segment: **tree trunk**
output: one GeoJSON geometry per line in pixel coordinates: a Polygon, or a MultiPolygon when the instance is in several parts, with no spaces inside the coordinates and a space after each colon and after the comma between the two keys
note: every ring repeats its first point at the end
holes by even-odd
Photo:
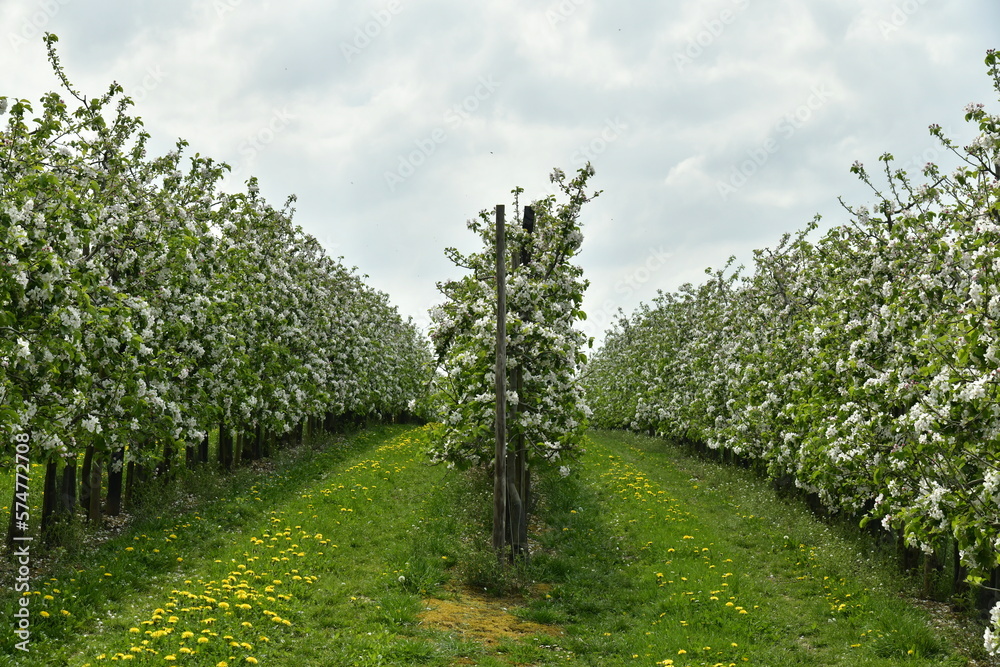
{"type": "Polygon", "coordinates": [[[253,442],[253,458],[256,460],[260,460],[263,456],[263,444],[264,430],[261,423],[258,422],[255,426],[253,442]]]}
{"type": "Polygon", "coordinates": [[[89,487],[90,489],[88,513],[87,517],[88,521],[92,523],[99,522],[101,518],[101,497],[102,467],[99,455],[95,453],[92,461],[89,487]]]}
{"type": "Polygon", "coordinates": [[[108,464],[108,479],[107,512],[109,516],[116,516],[120,515],[122,507],[122,489],[124,454],[124,448],[120,448],[113,451],[108,464]]]}
{"type": "Polygon", "coordinates": [[[80,503],[86,512],[90,505],[91,487],[91,471],[93,463],[94,449],[92,445],[86,448],[84,456],[83,467],[81,473],[80,503]]]}
{"type": "Polygon", "coordinates": [[[210,437],[207,432],[199,446],[199,462],[204,463],[208,463],[209,459],[209,453],[210,437]]]}
{"type": "Polygon", "coordinates": [[[52,521],[58,502],[58,488],[57,484],[58,472],[58,461],[54,460],[49,460],[46,465],[46,471],[44,480],[43,491],[41,523],[41,529],[42,535],[51,525],[52,521]]]}
{"type": "Polygon", "coordinates": [[[165,478],[172,477],[172,468],[174,453],[174,448],[171,442],[167,441],[164,441],[162,459],[156,470],[158,476],[165,478]]]}
{"type": "Polygon", "coordinates": [[[255,430],[251,430],[242,437],[242,450],[241,457],[243,461],[253,461],[255,458],[255,451],[256,434],[255,430]]]}
{"type": "Polygon", "coordinates": [[[233,466],[233,447],[232,436],[226,422],[222,421],[219,428],[219,461],[223,469],[227,471],[231,471],[233,466]]]}
{"type": "Polygon", "coordinates": [[[59,509],[60,513],[73,516],[76,510],[77,494],[76,469],[77,467],[75,457],[68,460],[63,469],[59,509]]]}
{"type": "Polygon", "coordinates": [[[235,429],[232,433],[233,450],[232,454],[233,460],[233,468],[239,467],[242,461],[242,455],[244,439],[244,434],[242,429],[235,429]]]}
{"type": "Polygon", "coordinates": [[[134,507],[134,503],[136,482],[136,465],[134,461],[129,461],[127,465],[125,496],[125,503],[130,509],[134,507]]]}

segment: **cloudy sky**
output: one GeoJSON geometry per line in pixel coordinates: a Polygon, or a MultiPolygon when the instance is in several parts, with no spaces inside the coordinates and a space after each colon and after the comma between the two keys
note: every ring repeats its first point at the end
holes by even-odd
{"type": "Polygon", "coordinates": [[[45,60],[41,34],[55,32],[69,77],[84,93],[99,94],[117,80],[133,98],[159,153],[183,137],[197,151],[233,165],[232,187],[254,174],[273,205],[297,194],[297,223],[390,296],[401,312],[427,324],[426,309],[440,300],[434,283],[459,274],[442,253],[448,245],[471,251],[478,243],[463,223],[482,209],[510,202],[510,189],[523,186],[528,197],[545,196],[552,167],[573,171],[590,159],[597,171],[593,185],[604,193],[584,211],[585,246],[579,259],[589,279],[587,331],[598,337],[618,306],[628,311],[657,293],[704,279],[704,268],[722,266],[730,254],[749,265],[753,249],[773,245],[783,232],[799,230],[818,213],[826,226],[846,220],[837,196],[856,204],[871,203],[871,195],[848,171],[855,159],[874,167],[881,152],[893,152],[901,166],[916,170],[928,161],[952,164],[926,130],[934,122],[963,144],[974,136],[962,117],[965,104],[979,101],[996,110],[997,98],[982,64],[986,49],[1000,46],[1000,5],[992,0],[722,0],[696,1],[520,0],[470,2],[454,0],[174,0],[155,2],[96,0],[1,0],[0,5],[0,94],[34,100],[58,86],[45,60]]]}

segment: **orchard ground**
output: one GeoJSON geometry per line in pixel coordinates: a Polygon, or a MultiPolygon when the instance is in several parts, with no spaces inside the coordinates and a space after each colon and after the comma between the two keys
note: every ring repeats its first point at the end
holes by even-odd
{"type": "MultiPolygon", "coordinates": [[[[782,499],[749,472],[693,457],[661,440],[614,432],[592,432],[569,477],[540,474],[537,510],[531,523],[531,562],[509,569],[498,567],[489,547],[492,483],[483,471],[456,472],[426,463],[429,427],[384,426],[346,435],[324,435],[267,463],[223,477],[208,469],[182,475],[121,525],[86,533],[85,546],[33,558],[30,653],[18,652],[10,626],[0,638],[0,665],[102,665],[117,662],[163,665],[460,665],[986,665],[979,623],[913,597],[916,586],[855,527],[821,522],[796,500],[782,499]]],[[[6,620],[18,602],[10,585],[0,596],[6,620]]],[[[3,581],[11,581],[10,559],[5,560],[3,581]]]]}

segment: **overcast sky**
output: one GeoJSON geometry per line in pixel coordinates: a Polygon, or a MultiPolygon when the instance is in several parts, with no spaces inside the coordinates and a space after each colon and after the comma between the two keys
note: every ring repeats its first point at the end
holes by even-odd
{"type": "Polygon", "coordinates": [[[298,196],[296,221],[330,251],[369,276],[369,284],[388,293],[401,312],[427,325],[427,308],[440,301],[435,282],[458,275],[442,253],[448,245],[471,251],[478,242],[463,224],[482,209],[511,202],[510,189],[521,185],[529,198],[547,195],[552,167],[572,172],[591,159],[602,195],[583,211],[585,242],[579,259],[591,284],[584,308],[592,315],[584,328],[598,339],[617,306],[627,310],[685,282],[702,282],[706,266],[720,267],[731,254],[750,266],[753,249],[768,246],[821,213],[826,227],[846,220],[837,196],[861,205],[872,198],[848,171],[855,159],[876,168],[878,155],[888,151],[913,171],[929,160],[952,164],[926,131],[935,122],[964,144],[974,136],[962,117],[965,104],[979,101],[996,110],[997,98],[982,62],[988,48],[1000,47],[1000,4],[992,0],[712,0],[707,2],[375,0],[370,2],[270,0],[0,0],[0,94],[34,100],[58,85],[47,64],[41,34],[57,33],[61,58],[75,86],[93,96],[117,80],[135,100],[157,152],[166,152],[178,138],[234,168],[234,184],[258,175],[262,192],[276,207],[292,192],[298,196]]]}

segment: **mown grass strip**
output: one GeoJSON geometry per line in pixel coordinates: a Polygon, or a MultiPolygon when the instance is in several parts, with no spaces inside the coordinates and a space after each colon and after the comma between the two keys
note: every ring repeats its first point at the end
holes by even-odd
{"type": "MultiPolygon", "coordinates": [[[[6,646],[1,660],[9,664],[81,665],[125,661],[135,664],[291,664],[289,656],[319,651],[326,657],[314,664],[359,664],[350,646],[370,643],[390,623],[405,621],[416,613],[420,597],[402,590],[399,575],[385,566],[421,523],[426,484],[445,471],[425,466],[418,431],[398,428],[382,428],[290,456],[265,475],[245,471],[240,484],[192,511],[151,516],[96,549],[78,554],[68,572],[34,583],[40,592],[33,604],[32,653],[26,657],[6,646]],[[343,641],[344,628],[365,638],[357,641],[343,641]]],[[[10,591],[5,591],[4,605],[11,604],[10,591]]]]}
{"type": "Polygon", "coordinates": [[[952,641],[929,628],[927,615],[899,596],[908,586],[887,562],[866,552],[858,534],[825,526],[796,503],[777,499],[769,487],[746,472],[685,456],[661,441],[628,434],[595,432],[570,478],[540,473],[538,519],[532,527],[534,553],[529,565],[503,571],[488,546],[491,483],[475,470],[460,475],[425,463],[426,429],[379,428],[278,461],[271,473],[251,475],[185,514],[150,516],[81,559],[70,576],[53,578],[36,610],[71,607],[71,615],[53,614],[38,626],[31,660],[18,662],[7,652],[4,664],[97,665],[116,663],[175,665],[500,665],[967,665],[952,641]],[[483,641],[461,634],[427,627],[418,620],[428,595],[462,601],[453,591],[462,585],[505,596],[503,609],[528,621],[561,627],[562,632],[483,641]]]}
{"type": "Polygon", "coordinates": [[[565,620],[572,640],[563,644],[577,664],[743,665],[967,665],[953,641],[975,638],[975,630],[962,637],[944,637],[931,626],[929,616],[900,595],[912,587],[885,560],[867,551],[862,535],[825,526],[798,503],[778,500],[771,489],[749,473],[684,456],[660,440],[622,433],[594,432],[578,468],[576,480],[550,493],[549,521],[552,528],[542,541],[552,554],[536,557],[539,574],[557,583],[551,599],[534,603],[534,608],[565,620]]]}

